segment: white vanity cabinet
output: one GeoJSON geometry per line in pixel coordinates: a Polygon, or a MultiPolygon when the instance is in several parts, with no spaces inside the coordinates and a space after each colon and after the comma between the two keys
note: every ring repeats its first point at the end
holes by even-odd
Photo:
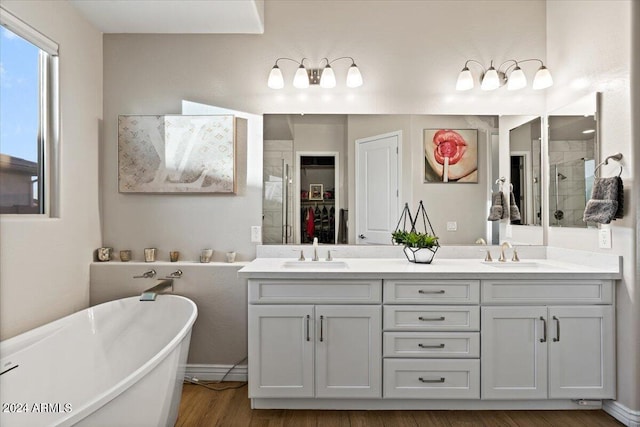
{"type": "Polygon", "coordinates": [[[480,335],[479,280],[384,280],[384,398],[426,399],[480,399],[480,335]]]}
{"type": "Polygon", "coordinates": [[[279,280],[273,281],[249,280],[249,305],[248,309],[249,391],[249,398],[272,398],[276,397],[301,398],[307,397],[324,398],[380,398],[382,385],[382,343],[381,282],[374,280],[333,281],[329,283],[315,280],[279,280]]]}
{"type": "Polygon", "coordinates": [[[335,267],[309,262],[307,270],[297,265],[288,267],[279,259],[258,259],[243,271],[248,280],[248,354],[249,394],[254,408],[293,409],[581,409],[582,399],[616,399],[615,347],[615,284],[620,270],[577,266],[555,261],[538,260],[533,266],[507,264],[495,266],[473,260],[449,259],[430,265],[411,264],[401,259],[349,259],[335,267]]]}
{"type": "Polygon", "coordinates": [[[559,282],[547,281],[483,281],[483,306],[481,310],[482,338],[481,369],[482,373],[482,399],[615,399],[615,332],[612,281],[563,281],[559,282]],[[586,301],[594,305],[584,305],[586,301]],[[565,305],[573,303],[580,305],[565,305]]]}

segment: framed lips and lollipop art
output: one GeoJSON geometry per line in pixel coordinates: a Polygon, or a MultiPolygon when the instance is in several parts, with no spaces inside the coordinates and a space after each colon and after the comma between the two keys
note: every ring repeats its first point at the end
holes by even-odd
{"type": "Polygon", "coordinates": [[[478,177],[478,133],[477,129],[425,129],[423,134],[425,159],[424,183],[478,183],[478,177]]]}

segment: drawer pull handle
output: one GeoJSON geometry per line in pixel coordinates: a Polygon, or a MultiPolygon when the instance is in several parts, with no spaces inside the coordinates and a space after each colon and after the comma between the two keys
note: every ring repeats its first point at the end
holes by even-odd
{"type": "Polygon", "coordinates": [[[420,289],[419,288],[418,293],[423,294],[444,294],[445,292],[445,290],[428,290],[420,289]]]}
{"type": "Polygon", "coordinates": [[[442,377],[438,379],[425,379],[421,377],[419,377],[419,381],[423,383],[444,383],[446,378],[442,377]]]}
{"type": "Polygon", "coordinates": [[[419,342],[418,347],[426,349],[443,348],[445,347],[445,344],[441,343],[442,344],[432,345],[428,345],[420,343],[419,342]]]}
{"type": "Polygon", "coordinates": [[[321,315],[320,318],[320,336],[319,341],[322,342],[324,341],[323,332],[323,324],[324,316],[321,315]]]}
{"type": "Polygon", "coordinates": [[[310,315],[307,315],[306,318],[306,341],[310,341],[310,315]]]}
{"type": "Polygon", "coordinates": [[[557,322],[556,335],[555,339],[554,337],[553,340],[555,342],[559,342],[560,340],[560,319],[555,316],[551,317],[557,322]]]}
{"type": "Polygon", "coordinates": [[[421,316],[417,318],[421,321],[444,321],[445,319],[445,317],[444,316],[436,317],[423,317],[421,316]]]}
{"type": "Polygon", "coordinates": [[[540,339],[540,342],[543,343],[547,341],[547,328],[546,319],[543,317],[541,315],[539,319],[543,322],[543,338],[540,339]]]}

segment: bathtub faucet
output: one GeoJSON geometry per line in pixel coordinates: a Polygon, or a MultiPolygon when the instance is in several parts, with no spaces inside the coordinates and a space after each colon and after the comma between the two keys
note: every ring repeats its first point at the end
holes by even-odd
{"type": "Polygon", "coordinates": [[[155,301],[157,294],[162,293],[168,290],[173,293],[173,279],[162,279],[164,280],[159,280],[157,284],[151,288],[147,289],[141,294],[140,301],[155,301]]]}

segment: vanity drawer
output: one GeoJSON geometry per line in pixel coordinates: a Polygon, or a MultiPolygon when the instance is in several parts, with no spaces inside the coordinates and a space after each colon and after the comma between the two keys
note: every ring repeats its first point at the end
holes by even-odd
{"type": "Polygon", "coordinates": [[[440,358],[480,358],[480,332],[385,332],[383,340],[383,353],[384,357],[440,358]]]}
{"type": "Polygon", "coordinates": [[[613,281],[609,280],[482,280],[482,303],[489,304],[560,304],[566,305],[575,304],[612,304],[613,298],[613,281]]]}
{"type": "Polygon", "coordinates": [[[384,306],[384,319],[383,324],[385,330],[389,330],[438,331],[480,331],[480,325],[479,306],[430,306],[408,305],[406,306],[384,306]]]}
{"type": "Polygon", "coordinates": [[[256,304],[318,303],[327,304],[377,304],[381,303],[382,280],[249,280],[248,287],[248,295],[249,303],[256,304]]]}
{"type": "Polygon", "coordinates": [[[384,299],[385,303],[404,304],[478,304],[480,299],[480,280],[385,280],[383,289],[384,291],[384,299]]]}
{"type": "Polygon", "coordinates": [[[388,398],[418,398],[441,399],[480,399],[480,361],[476,359],[463,360],[423,359],[419,360],[413,359],[384,359],[384,390],[383,397],[388,398]]]}

